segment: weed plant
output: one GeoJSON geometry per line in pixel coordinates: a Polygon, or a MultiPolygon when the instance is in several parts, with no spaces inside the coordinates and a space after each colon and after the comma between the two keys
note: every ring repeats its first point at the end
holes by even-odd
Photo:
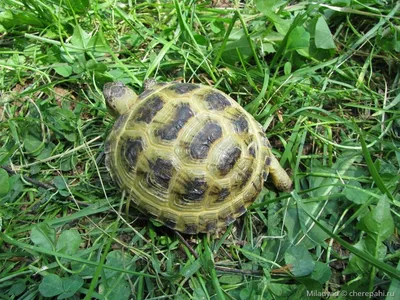
{"type": "Polygon", "coordinates": [[[400,77],[400,2],[373,0],[288,1],[266,0],[241,1],[91,0],[3,0],[0,4],[0,237],[0,299],[267,299],[352,298],[399,299],[399,253],[400,77]],[[149,219],[132,207],[127,208],[126,201],[111,180],[104,163],[104,142],[114,121],[108,112],[101,91],[105,82],[119,80],[142,92],[144,80],[149,80],[194,82],[214,86],[230,95],[261,123],[281,164],[291,173],[295,189],[290,193],[278,193],[268,184],[247,213],[220,235],[182,236],[149,219]]]}

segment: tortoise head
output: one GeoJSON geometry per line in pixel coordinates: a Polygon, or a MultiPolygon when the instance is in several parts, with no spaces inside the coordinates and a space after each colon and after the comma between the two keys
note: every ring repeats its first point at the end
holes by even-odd
{"type": "Polygon", "coordinates": [[[123,114],[130,110],[130,109],[136,102],[138,97],[133,90],[127,87],[124,83],[116,81],[118,82],[110,82],[105,84],[103,89],[103,93],[107,103],[113,115],[118,116],[123,114]]]}

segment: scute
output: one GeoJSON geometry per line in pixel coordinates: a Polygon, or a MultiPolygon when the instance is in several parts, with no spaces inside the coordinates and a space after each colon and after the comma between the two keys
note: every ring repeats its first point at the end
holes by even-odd
{"type": "Polygon", "coordinates": [[[136,114],[135,119],[136,121],[140,122],[144,122],[148,124],[149,124],[157,113],[157,112],[161,110],[164,104],[164,103],[161,97],[155,95],[146,101],[140,108],[136,114]]]}
{"type": "Polygon", "coordinates": [[[223,95],[219,92],[213,91],[206,95],[205,100],[207,103],[208,104],[208,108],[212,110],[218,110],[218,111],[222,110],[226,107],[231,105],[230,101],[223,95]]]}
{"type": "Polygon", "coordinates": [[[130,169],[132,169],[136,167],[137,160],[140,153],[143,149],[143,142],[141,138],[140,137],[138,138],[129,138],[122,144],[121,151],[121,157],[125,158],[126,166],[130,169]]]}
{"type": "Polygon", "coordinates": [[[190,146],[190,154],[192,158],[197,159],[203,159],[207,158],[210,148],[215,141],[222,137],[222,129],[220,125],[216,122],[207,123],[194,137],[193,141],[190,146]]]}
{"type": "Polygon", "coordinates": [[[173,120],[170,121],[165,124],[161,128],[156,131],[156,135],[160,137],[161,139],[166,140],[172,140],[176,139],[179,133],[182,128],[189,120],[191,118],[194,116],[194,112],[191,109],[189,105],[185,103],[186,104],[179,105],[176,109],[175,114],[173,120]]]}
{"type": "Polygon", "coordinates": [[[203,178],[194,178],[193,180],[189,181],[184,184],[184,193],[182,194],[183,200],[188,202],[195,201],[199,201],[203,199],[207,190],[208,184],[207,186],[207,181],[203,178]]]}
{"type": "Polygon", "coordinates": [[[168,189],[170,181],[175,171],[172,161],[166,159],[158,158],[157,158],[155,162],[151,164],[152,173],[154,177],[154,181],[160,186],[165,189],[168,189]]]}
{"type": "Polygon", "coordinates": [[[220,157],[220,160],[217,167],[220,172],[221,175],[223,176],[229,173],[234,167],[236,163],[239,159],[241,155],[242,150],[238,147],[233,147],[229,149],[220,157]]]}
{"type": "Polygon", "coordinates": [[[249,128],[248,122],[245,117],[244,115],[239,115],[233,122],[234,128],[236,132],[241,133],[248,132],[248,126],[249,128]]]}
{"type": "Polygon", "coordinates": [[[192,91],[196,89],[200,88],[200,86],[195,84],[185,83],[177,83],[170,86],[169,89],[174,91],[178,94],[184,94],[192,91]]]}
{"type": "Polygon", "coordinates": [[[227,95],[215,89],[197,84],[176,83],[150,85],[139,97],[139,102],[116,121],[107,141],[107,166],[120,187],[124,189],[140,210],[171,228],[189,234],[195,234],[201,232],[213,232],[223,229],[244,213],[260,192],[267,175],[272,154],[268,140],[260,131],[260,126],[243,108],[227,95]]]}

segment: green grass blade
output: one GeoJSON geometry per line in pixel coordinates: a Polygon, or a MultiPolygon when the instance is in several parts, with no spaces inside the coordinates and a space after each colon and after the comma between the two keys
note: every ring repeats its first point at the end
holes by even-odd
{"type": "Polygon", "coordinates": [[[362,251],[358,249],[323,226],[307,209],[303,204],[302,200],[296,192],[292,192],[292,195],[296,202],[303,210],[314,222],[316,225],[345,248],[358,257],[374,266],[383,272],[387,273],[391,277],[397,280],[400,280],[400,272],[391,266],[377,259],[368,253],[362,251]]]}
{"type": "MultiPolygon", "coordinates": [[[[3,241],[11,245],[13,245],[30,252],[40,253],[60,258],[62,258],[93,266],[98,266],[98,262],[90,261],[76,256],[73,256],[51,250],[46,249],[42,247],[33,246],[16,240],[3,233],[0,232],[0,242],[3,241]]],[[[118,268],[107,265],[103,265],[103,268],[105,268],[116,271],[133,275],[139,276],[143,276],[152,278],[156,278],[156,276],[150,274],[146,274],[141,272],[135,272],[130,270],[118,268]]]]}
{"type": "Polygon", "coordinates": [[[394,197],[393,196],[387,188],[375,166],[373,162],[369,151],[366,144],[363,134],[360,132],[360,140],[364,157],[371,175],[381,192],[385,194],[393,201],[394,201],[394,197]]]}

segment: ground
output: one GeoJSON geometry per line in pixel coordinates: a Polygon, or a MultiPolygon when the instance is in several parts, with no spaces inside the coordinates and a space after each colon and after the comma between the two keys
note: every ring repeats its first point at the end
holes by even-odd
{"type": "Polygon", "coordinates": [[[225,299],[326,298],[339,295],[343,299],[357,297],[381,298],[398,294],[399,221],[400,101],[400,25],[399,2],[363,1],[286,2],[272,1],[81,1],[73,0],[7,1],[0,3],[0,144],[0,293],[7,299],[57,298],[136,299],[225,299]],[[262,125],[282,166],[289,172],[294,182],[294,191],[280,194],[269,182],[246,214],[219,235],[181,235],[158,224],[132,207],[110,178],[104,163],[104,142],[114,122],[107,109],[102,92],[103,85],[110,81],[123,81],[141,94],[146,79],[200,83],[216,87],[236,100],[262,125]]]}

